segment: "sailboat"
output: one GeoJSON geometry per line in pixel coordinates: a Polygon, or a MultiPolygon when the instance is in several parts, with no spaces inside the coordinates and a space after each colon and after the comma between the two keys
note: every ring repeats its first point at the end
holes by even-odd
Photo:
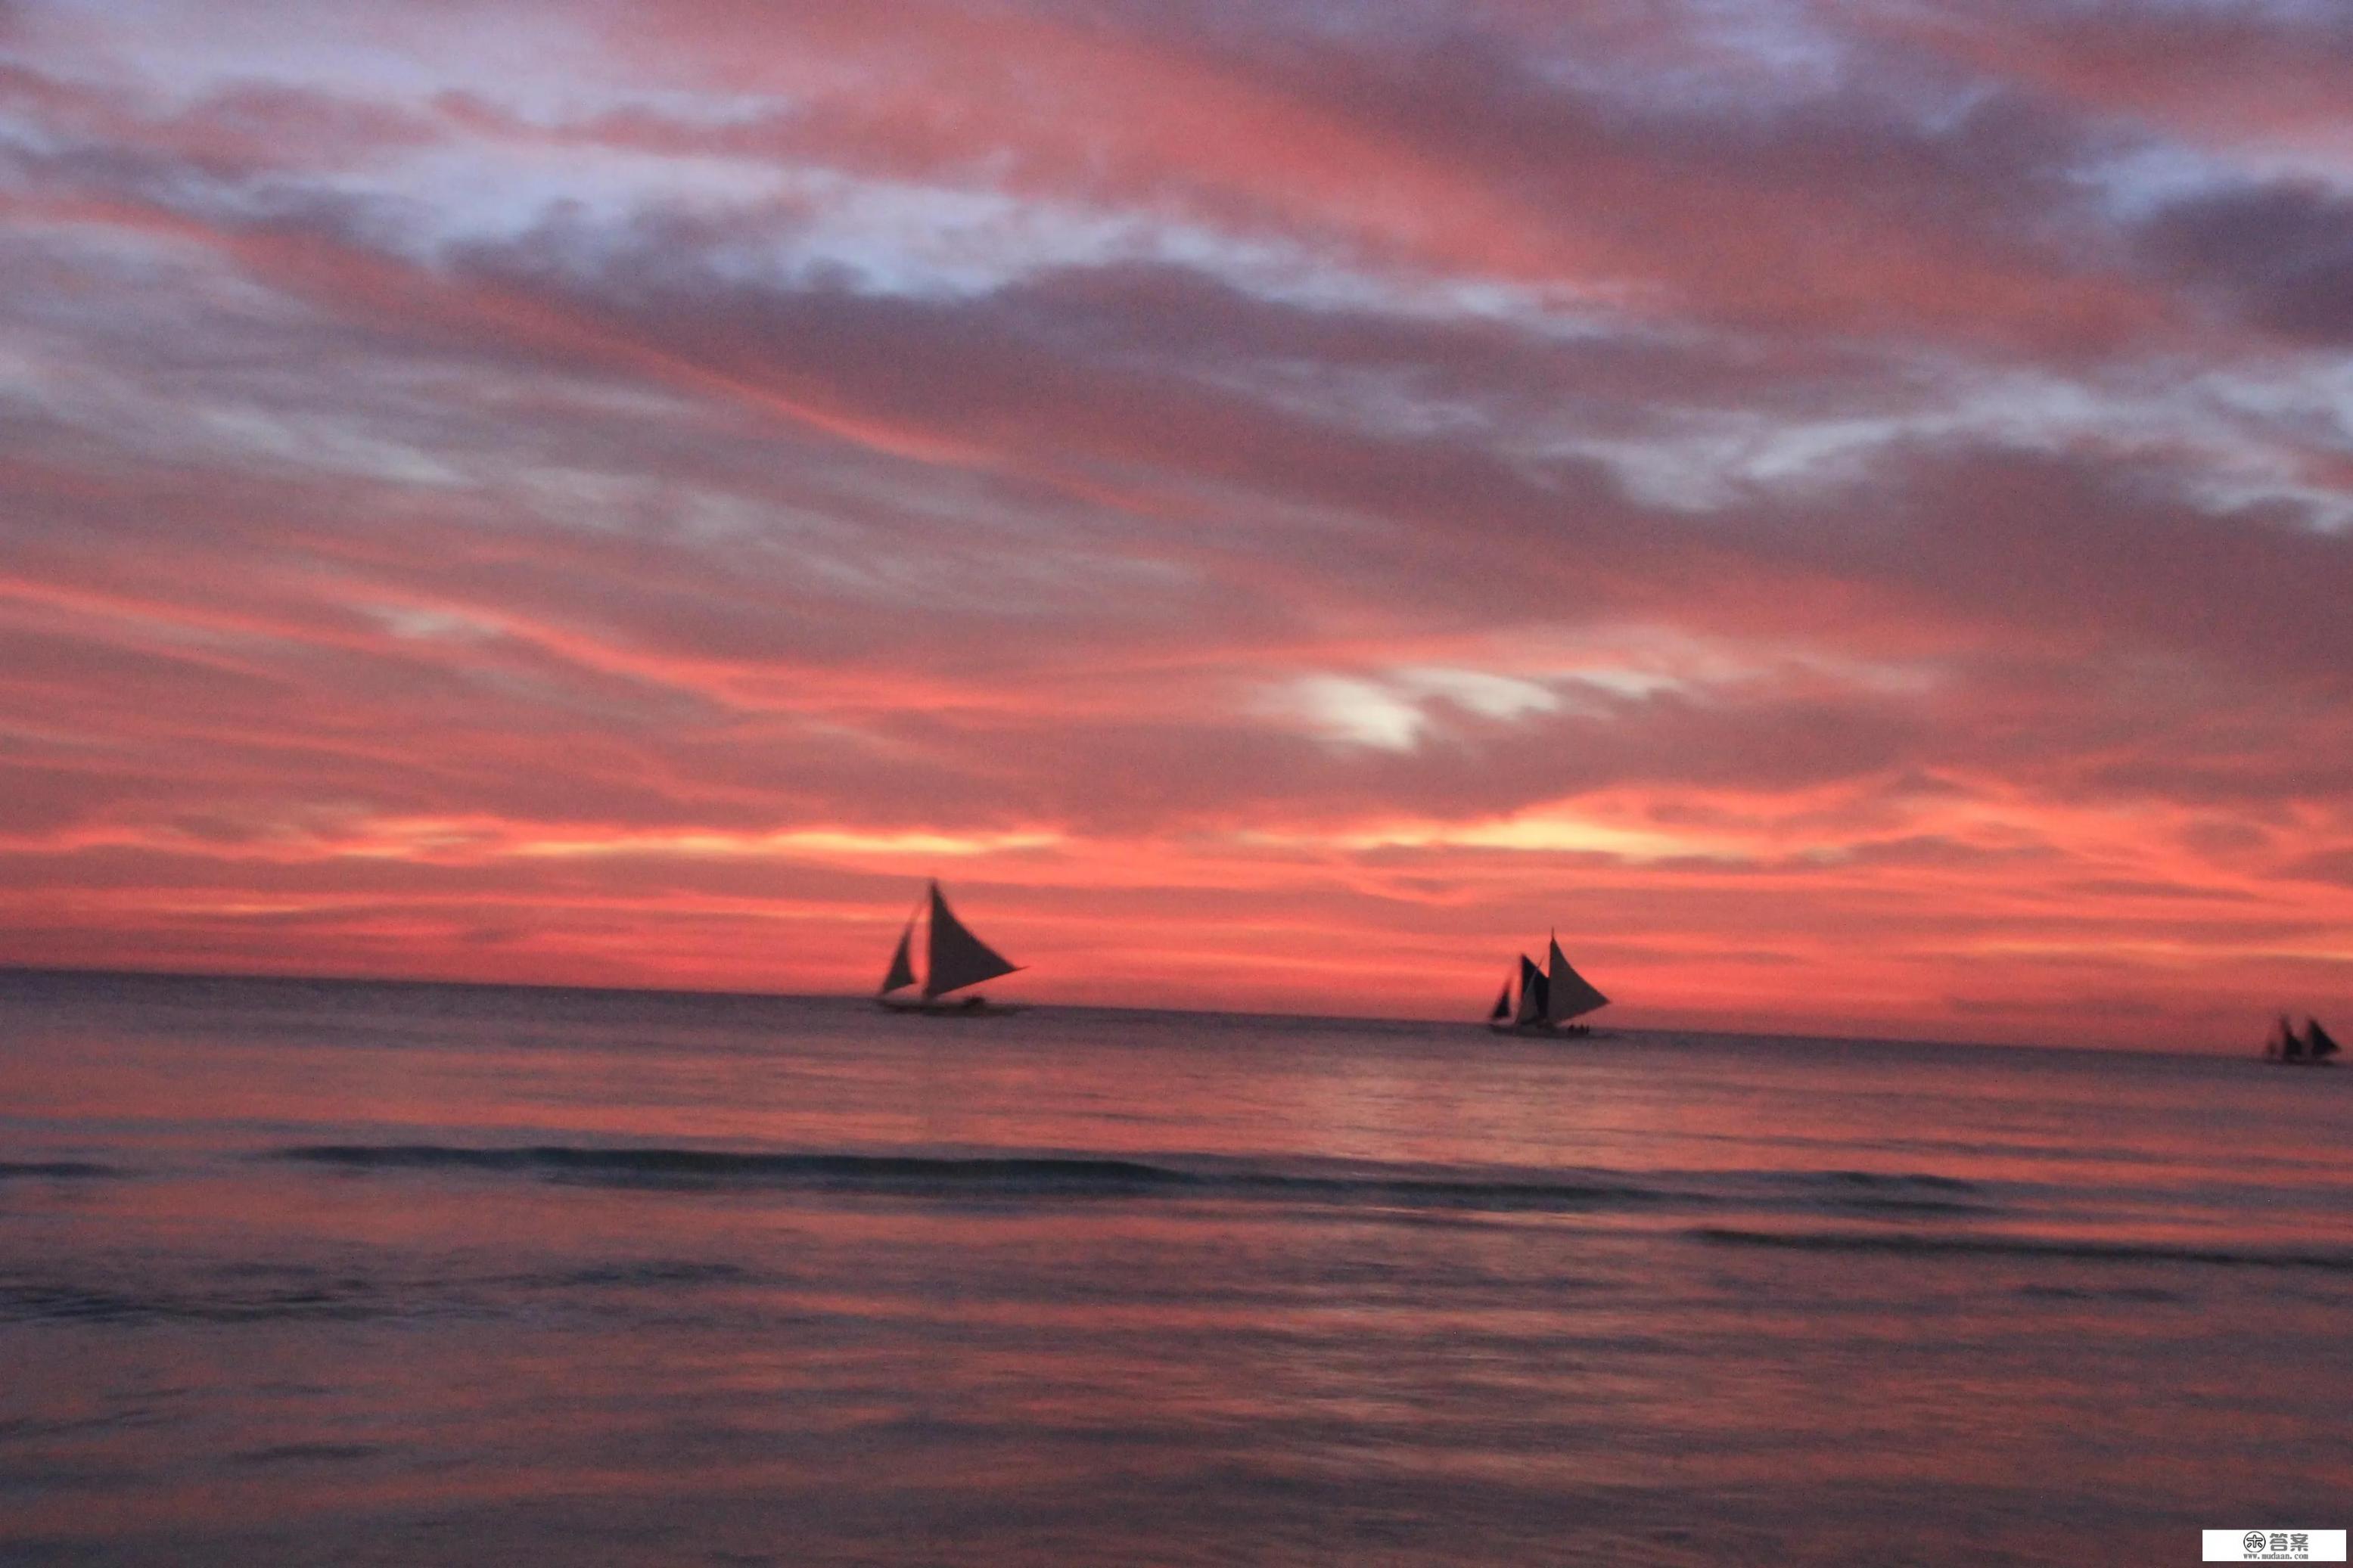
{"type": "Polygon", "coordinates": [[[926,901],[912,913],[894,950],[876,1000],[884,1009],[939,1016],[997,1016],[1020,1011],[1018,1006],[990,1003],[977,994],[949,1000],[945,995],[1021,969],[977,938],[953,914],[935,879],[930,883],[926,901]],[[920,985],[912,961],[916,924],[928,914],[925,972],[920,985]],[[911,987],[918,987],[915,995],[902,994],[911,987]]]}
{"type": "Polygon", "coordinates": [[[2264,1056],[2267,1060],[2288,1065],[2329,1065],[2341,1047],[2316,1020],[2307,1016],[2306,1027],[2301,1035],[2295,1031],[2287,1015],[2282,1013],[2265,1047],[2264,1056]]]}
{"type": "Polygon", "coordinates": [[[1570,1022],[1608,1005],[1610,1000],[1579,974],[1565,957],[1555,933],[1549,940],[1547,967],[1541,969],[1525,954],[1519,956],[1515,972],[1507,978],[1488,1017],[1488,1026],[1497,1032],[1583,1037],[1590,1032],[1587,1026],[1570,1022]]]}

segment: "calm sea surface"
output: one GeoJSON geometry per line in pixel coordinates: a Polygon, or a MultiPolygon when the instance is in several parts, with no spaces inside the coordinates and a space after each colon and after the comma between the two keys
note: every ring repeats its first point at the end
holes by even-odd
{"type": "Polygon", "coordinates": [[[983,1022],[892,1017],[854,1002],[0,973],[0,1562],[662,1563],[2195,1563],[2199,1528],[2353,1525],[2353,1074],[2171,1057],[1641,1033],[1567,1045],[1492,1037],[1477,1027],[1051,1008],[983,1022]]]}

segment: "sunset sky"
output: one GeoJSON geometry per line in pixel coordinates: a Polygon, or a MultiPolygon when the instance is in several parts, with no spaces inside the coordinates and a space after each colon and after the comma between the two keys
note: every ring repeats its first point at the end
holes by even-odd
{"type": "Polygon", "coordinates": [[[1028,973],[1007,997],[1467,1017],[1550,925],[1630,1024],[2253,1048],[2274,1008],[2353,1013],[2353,16],[2342,0],[1973,0],[891,4],[0,1],[0,963],[801,991],[871,988],[927,874],[1028,973]]]}

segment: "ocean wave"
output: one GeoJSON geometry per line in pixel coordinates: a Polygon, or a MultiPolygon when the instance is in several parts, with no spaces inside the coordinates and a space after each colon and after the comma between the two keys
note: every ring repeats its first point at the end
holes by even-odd
{"type": "Polygon", "coordinates": [[[2181,1292],[2148,1286],[2091,1289],[2045,1284],[2030,1284],[2018,1287],[2016,1295],[2031,1300],[2094,1301],[2118,1301],[2143,1304],[2174,1303],[2186,1300],[2181,1292]]]}
{"type": "Polygon", "coordinates": [[[1555,1212],[1672,1201],[1674,1195],[1656,1188],[1627,1184],[1568,1180],[1458,1180],[1388,1175],[1314,1176],[1250,1173],[1205,1180],[1202,1184],[1240,1196],[1485,1212],[1555,1212]]]}
{"type": "Polygon", "coordinates": [[[1800,1232],[1754,1230],[1711,1226],[1695,1227],[1685,1233],[1695,1239],[1715,1244],[1793,1249],[1923,1255],[1992,1255],[2094,1261],[2191,1263],[2253,1268],[2353,1271],[2353,1254],[2214,1248],[2152,1243],[1978,1235],[1924,1235],[1906,1233],[1800,1232]]]}
{"type": "MultiPolygon", "coordinates": [[[[0,1279],[0,1322],[42,1321],[111,1325],[306,1321],[352,1322],[453,1317],[476,1319],[509,1315],[536,1303],[644,1290],[673,1293],[756,1281],[763,1277],[730,1262],[657,1258],[601,1262],[522,1273],[483,1273],[459,1269],[403,1275],[237,1264],[210,1270],[203,1278],[149,1280],[122,1277],[0,1279]]],[[[10,1430],[0,1421],[0,1437],[10,1430]]]]}
{"type": "Polygon", "coordinates": [[[1190,1185],[1198,1179],[1176,1169],[1115,1159],[1034,1156],[938,1157],[828,1153],[765,1153],[671,1148],[602,1148],[560,1145],[489,1148],[424,1144],[301,1146],[275,1152],[281,1160],[355,1169],[447,1169],[514,1172],[624,1181],[763,1181],[811,1184],[1137,1189],[1190,1185]]]}
{"type": "Polygon", "coordinates": [[[402,1309],[367,1293],[345,1288],[299,1287],[255,1291],[203,1291],[132,1290],[67,1283],[16,1282],[0,1284],[0,1321],[51,1320],[109,1323],[132,1323],[162,1321],[233,1323],[291,1319],[356,1321],[406,1315],[402,1309]]]}
{"type": "Polygon", "coordinates": [[[758,1277],[742,1267],[723,1262],[655,1259],[623,1263],[605,1264],[521,1276],[515,1282],[522,1286],[560,1289],[585,1288],[667,1288],[752,1282],[758,1277]]]}
{"type": "Polygon", "coordinates": [[[70,1179],[111,1177],[120,1173],[111,1166],[79,1161],[16,1162],[0,1161],[0,1180],[15,1177],[70,1179]]]}
{"type": "Polygon", "coordinates": [[[1981,1215],[1992,1213],[1998,1205],[1983,1200],[1981,1184],[1959,1178],[1923,1173],[1878,1173],[1842,1169],[1773,1173],[1772,1186],[1794,1195],[1797,1206],[1834,1213],[1905,1216],[1981,1215]]]}
{"type": "Polygon", "coordinates": [[[1698,1172],[1551,1171],[1320,1163],[1270,1167],[1217,1156],[1177,1156],[1171,1163],[1094,1154],[941,1155],[744,1152],[675,1147],[469,1146],[431,1143],[332,1143],[281,1148],[265,1158],[357,1172],[436,1171],[531,1175],[560,1182],[655,1187],[766,1186],[955,1200],[1149,1197],[1396,1209],[1457,1214],[1567,1213],[1603,1209],[1788,1212],[1922,1218],[1988,1215],[2000,1206],[1975,1184],[1937,1174],[1844,1171],[1698,1172]]]}
{"type": "Polygon", "coordinates": [[[1924,1188],[1936,1191],[1973,1193],[1980,1190],[1979,1184],[1964,1179],[1926,1173],[1878,1173],[1852,1170],[1797,1173],[1802,1178],[1832,1184],[1873,1190],[1924,1188]]]}
{"type": "Polygon", "coordinates": [[[230,1456],[233,1462],[243,1465],[269,1465],[362,1460],[374,1458],[385,1450],[374,1444],[314,1441],[281,1444],[240,1451],[230,1456]]]}
{"type": "Polygon", "coordinates": [[[1567,1208],[1663,1200],[1671,1194],[1641,1184],[1540,1177],[1454,1178],[1390,1172],[1303,1173],[1228,1168],[1196,1170],[1132,1160],[1088,1156],[943,1156],[746,1152],[671,1148],[599,1148],[561,1145],[484,1148],[430,1144],[323,1144],[277,1150],[272,1158],[352,1170],[445,1170],[512,1173],[607,1183],[666,1184],[756,1184],[929,1195],[1134,1195],[1160,1194],[1496,1211],[1567,1208]]]}

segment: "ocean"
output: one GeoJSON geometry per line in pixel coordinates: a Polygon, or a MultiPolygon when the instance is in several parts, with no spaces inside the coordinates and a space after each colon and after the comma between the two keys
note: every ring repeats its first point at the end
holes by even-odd
{"type": "Polygon", "coordinates": [[[2345,1439],[2353,1396],[2353,1073],[2156,1054],[1621,1031],[1577,1043],[1493,1037],[1477,1026],[1054,1008],[978,1021],[888,1016],[853,1000],[12,973],[0,975],[0,1560],[11,1563],[2195,1563],[2200,1528],[2342,1528],[2353,1521],[2345,1439]]]}

